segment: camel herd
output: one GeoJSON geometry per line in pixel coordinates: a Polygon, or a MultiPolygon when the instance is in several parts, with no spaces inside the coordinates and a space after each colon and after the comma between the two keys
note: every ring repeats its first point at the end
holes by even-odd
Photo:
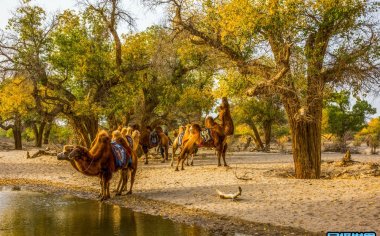
{"type": "MultiPolygon", "coordinates": [[[[131,195],[138,164],[138,149],[142,148],[144,164],[148,164],[148,150],[155,147],[160,147],[162,158],[164,163],[168,158],[168,152],[170,139],[160,126],[153,129],[148,126],[140,130],[138,126],[121,128],[110,133],[105,130],[99,131],[92,143],[90,149],[80,146],[66,145],[61,153],[57,156],[58,160],[68,160],[76,170],[88,176],[98,176],[100,179],[101,190],[100,195],[100,200],[105,200],[110,198],[110,181],[114,172],[121,170],[120,179],[116,191],[116,195],[121,195],[127,186],[128,179],[130,178],[130,187],[127,193],[131,195]],[[121,156],[116,150],[116,146],[123,151],[121,156]]],[[[185,126],[180,126],[172,145],[172,153],[171,166],[173,166],[176,150],[181,149],[177,160],[176,170],[177,172],[181,163],[181,170],[184,170],[184,161],[191,157],[191,166],[193,163],[193,157],[199,147],[211,147],[215,148],[218,158],[218,166],[221,166],[221,158],[223,158],[224,166],[227,166],[225,158],[227,147],[226,137],[234,133],[234,125],[230,114],[229,105],[227,99],[223,98],[222,103],[219,107],[219,116],[220,124],[216,122],[212,117],[207,117],[205,121],[205,130],[198,124],[189,124],[185,126]]]]}

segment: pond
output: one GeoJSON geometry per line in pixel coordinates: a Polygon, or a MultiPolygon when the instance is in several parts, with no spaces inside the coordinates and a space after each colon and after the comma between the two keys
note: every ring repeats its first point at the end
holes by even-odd
{"type": "Polygon", "coordinates": [[[209,235],[204,229],[174,222],[159,216],[153,216],[132,211],[128,209],[103,203],[93,200],[88,200],[69,195],[61,195],[23,191],[10,191],[4,190],[0,192],[0,235],[98,235],[158,235],[166,236],[175,235],[209,235]]]}

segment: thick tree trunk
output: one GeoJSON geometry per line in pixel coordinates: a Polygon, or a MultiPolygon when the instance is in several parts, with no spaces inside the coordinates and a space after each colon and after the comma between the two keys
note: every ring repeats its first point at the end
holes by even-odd
{"type": "Polygon", "coordinates": [[[15,122],[12,128],[14,139],[15,145],[15,149],[18,150],[22,150],[22,126],[20,117],[16,116],[15,118],[15,122]]]}
{"type": "Polygon", "coordinates": [[[91,143],[95,138],[98,131],[98,117],[96,116],[74,116],[76,117],[71,117],[72,124],[77,134],[80,141],[80,144],[89,148],[91,147],[91,143]]]}
{"type": "Polygon", "coordinates": [[[43,144],[47,144],[49,143],[49,139],[52,126],[52,123],[48,123],[48,125],[46,127],[44,134],[43,140],[43,144]]]}
{"type": "Polygon", "coordinates": [[[263,122],[263,126],[265,142],[265,149],[263,150],[267,151],[271,151],[270,150],[271,134],[272,122],[271,120],[266,120],[264,121],[263,122]]]}
{"type": "Polygon", "coordinates": [[[35,136],[35,147],[42,147],[43,136],[45,127],[46,126],[46,122],[44,120],[39,126],[35,123],[33,123],[33,129],[35,136]]]}
{"type": "Polygon", "coordinates": [[[319,103],[315,102],[315,106],[311,107],[309,113],[299,111],[295,112],[291,109],[287,109],[291,131],[293,156],[295,168],[295,177],[299,179],[315,179],[320,178],[321,170],[321,127],[322,105],[322,99],[319,103]]]}
{"type": "Polygon", "coordinates": [[[320,133],[321,129],[317,124],[303,121],[299,122],[295,122],[291,125],[292,127],[292,140],[293,156],[295,167],[295,172],[296,178],[303,179],[313,179],[320,178],[321,156],[321,138],[320,133]]]}

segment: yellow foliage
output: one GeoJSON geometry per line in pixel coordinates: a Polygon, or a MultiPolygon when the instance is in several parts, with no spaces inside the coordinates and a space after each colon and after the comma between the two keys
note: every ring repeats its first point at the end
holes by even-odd
{"type": "Polygon", "coordinates": [[[27,108],[33,106],[34,102],[32,95],[33,89],[31,82],[21,77],[15,77],[17,78],[9,79],[5,80],[0,88],[0,112],[2,119],[6,119],[13,116],[16,112],[21,115],[25,115],[28,113],[27,108]]]}
{"type": "Polygon", "coordinates": [[[241,124],[237,126],[236,125],[235,134],[236,135],[249,135],[253,136],[253,132],[251,128],[250,129],[249,125],[245,124],[241,124]]]}

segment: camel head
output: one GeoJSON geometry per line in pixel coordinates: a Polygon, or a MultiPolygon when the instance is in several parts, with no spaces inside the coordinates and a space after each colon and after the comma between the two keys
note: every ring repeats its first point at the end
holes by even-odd
{"type": "Polygon", "coordinates": [[[122,133],[118,130],[116,130],[112,132],[112,140],[114,140],[114,141],[118,139],[122,138],[122,133]]]}
{"type": "Polygon", "coordinates": [[[60,160],[69,160],[68,155],[69,157],[69,154],[73,151],[74,147],[73,145],[65,145],[63,148],[63,152],[58,153],[57,155],[57,159],[60,160]]]}
{"type": "Polygon", "coordinates": [[[163,133],[163,130],[161,126],[157,126],[155,129],[156,132],[159,133],[163,133]]]}
{"type": "Polygon", "coordinates": [[[138,130],[134,130],[132,134],[132,138],[135,140],[135,139],[139,139],[140,137],[140,132],[138,130]]]}
{"type": "Polygon", "coordinates": [[[207,128],[211,128],[216,124],[214,120],[211,116],[207,116],[205,120],[205,127],[207,128]]]}
{"type": "Polygon", "coordinates": [[[186,128],[186,127],[182,125],[180,126],[179,127],[178,132],[179,134],[184,132],[186,128]]]}
{"type": "Polygon", "coordinates": [[[191,125],[191,126],[190,130],[191,134],[200,133],[202,129],[200,125],[196,124],[195,124],[191,125]]]}
{"type": "Polygon", "coordinates": [[[88,149],[84,147],[80,146],[75,146],[71,152],[69,153],[68,158],[70,160],[87,160],[89,157],[88,153],[89,153],[88,149]]]}

